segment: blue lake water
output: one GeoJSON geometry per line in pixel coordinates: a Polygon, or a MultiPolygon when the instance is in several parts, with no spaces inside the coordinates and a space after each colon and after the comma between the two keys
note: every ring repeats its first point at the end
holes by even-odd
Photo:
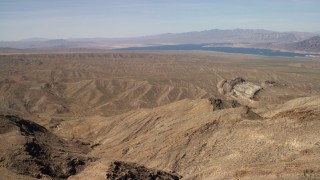
{"type": "Polygon", "coordinates": [[[207,44],[183,44],[181,45],[161,45],[157,46],[137,47],[132,47],[116,49],[117,50],[128,50],[133,51],[137,50],[141,51],[154,50],[193,50],[210,51],[214,51],[228,53],[233,53],[250,54],[257,55],[270,56],[274,56],[295,57],[304,57],[307,55],[303,54],[288,52],[284,52],[265,49],[248,48],[228,47],[222,47],[224,46],[218,47],[206,47],[207,44]]]}

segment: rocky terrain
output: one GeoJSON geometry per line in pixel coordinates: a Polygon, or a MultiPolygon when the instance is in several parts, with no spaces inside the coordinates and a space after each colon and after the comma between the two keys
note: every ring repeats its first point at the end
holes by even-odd
{"type": "Polygon", "coordinates": [[[44,53],[0,55],[0,179],[148,179],[320,179],[320,135],[319,131],[320,125],[320,59],[271,57],[203,52],[171,52],[133,52],[83,53],[44,53]]]}

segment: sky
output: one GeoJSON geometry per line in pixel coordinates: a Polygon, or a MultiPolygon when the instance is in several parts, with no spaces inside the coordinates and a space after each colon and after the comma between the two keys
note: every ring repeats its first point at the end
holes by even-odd
{"type": "Polygon", "coordinates": [[[81,38],[104,37],[108,38],[141,36],[158,34],[208,30],[213,29],[264,29],[278,31],[289,31],[320,32],[320,0],[81,0],[0,0],[0,40],[5,41],[19,40],[36,37],[55,39],[60,38],[81,38]]]}

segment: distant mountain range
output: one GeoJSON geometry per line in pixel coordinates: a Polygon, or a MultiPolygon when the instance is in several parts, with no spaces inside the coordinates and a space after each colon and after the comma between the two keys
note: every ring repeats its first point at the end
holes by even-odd
{"type": "MultiPolygon", "coordinates": [[[[238,43],[261,44],[272,44],[272,46],[282,44],[286,44],[286,48],[291,49],[303,49],[301,46],[309,44],[306,42],[297,43],[300,41],[304,41],[317,35],[315,33],[301,32],[278,32],[259,29],[241,29],[227,30],[213,29],[213,30],[179,33],[170,33],[151,36],[128,38],[84,38],[62,39],[56,39],[50,40],[42,38],[32,38],[19,41],[0,41],[0,47],[5,48],[31,49],[54,50],[76,48],[103,49],[111,49],[117,47],[140,46],[158,44],[190,44],[213,43],[238,43]]],[[[316,52],[318,52],[317,46],[309,46],[306,50],[315,48],[316,52]]]]}
{"type": "Polygon", "coordinates": [[[68,40],[61,39],[45,40],[36,40],[31,39],[31,40],[12,41],[0,41],[0,47],[7,48],[27,49],[56,49],[71,48],[71,47],[80,45],[80,43],[75,42],[68,40]]]}
{"type": "Polygon", "coordinates": [[[315,35],[311,33],[299,32],[278,32],[263,30],[238,29],[232,30],[223,30],[215,29],[213,30],[204,31],[196,32],[190,32],[174,34],[164,34],[156,36],[145,37],[143,40],[148,42],[159,43],[178,43],[182,44],[189,43],[249,43],[254,43],[277,42],[294,42],[306,39],[315,35]]]}
{"type": "Polygon", "coordinates": [[[309,39],[298,42],[285,45],[284,47],[286,50],[297,51],[315,52],[320,52],[320,36],[316,36],[309,39]]]}
{"type": "Polygon", "coordinates": [[[245,47],[257,48],[264,49],[269,49],[287,51],[293,52],[308,53],[312,53],[319,54],[320,52],[320,36],[313,36],[313,37],[300,41],[296,42],[286,43],[277,43],[279,42],[273,43],[267,43],[253,44],[249,44],[246,46],[245,47]]]}

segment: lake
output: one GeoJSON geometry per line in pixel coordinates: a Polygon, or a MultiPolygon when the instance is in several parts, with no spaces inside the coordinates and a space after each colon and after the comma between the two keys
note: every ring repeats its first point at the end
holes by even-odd
{"type": "Polygon", "coordinates": [[[230,47],[223,47],[225,46],[217,47],[207,47],[208,44],[183,44],[181,45],[166,45],[152,46],[138,47],[134,47],[120,48],[115,50],[128,50],[132,51],[139,50],[143,51],[146,50],[195,50],[208,51],[212,51],[228,53],[233,53],[250,54],[257,55],[270,56],[274,56],[295,57],[304,57],[307,55],[303,54],[288,52],[284,52],[265,49],[248,48],[230,47]]]}

